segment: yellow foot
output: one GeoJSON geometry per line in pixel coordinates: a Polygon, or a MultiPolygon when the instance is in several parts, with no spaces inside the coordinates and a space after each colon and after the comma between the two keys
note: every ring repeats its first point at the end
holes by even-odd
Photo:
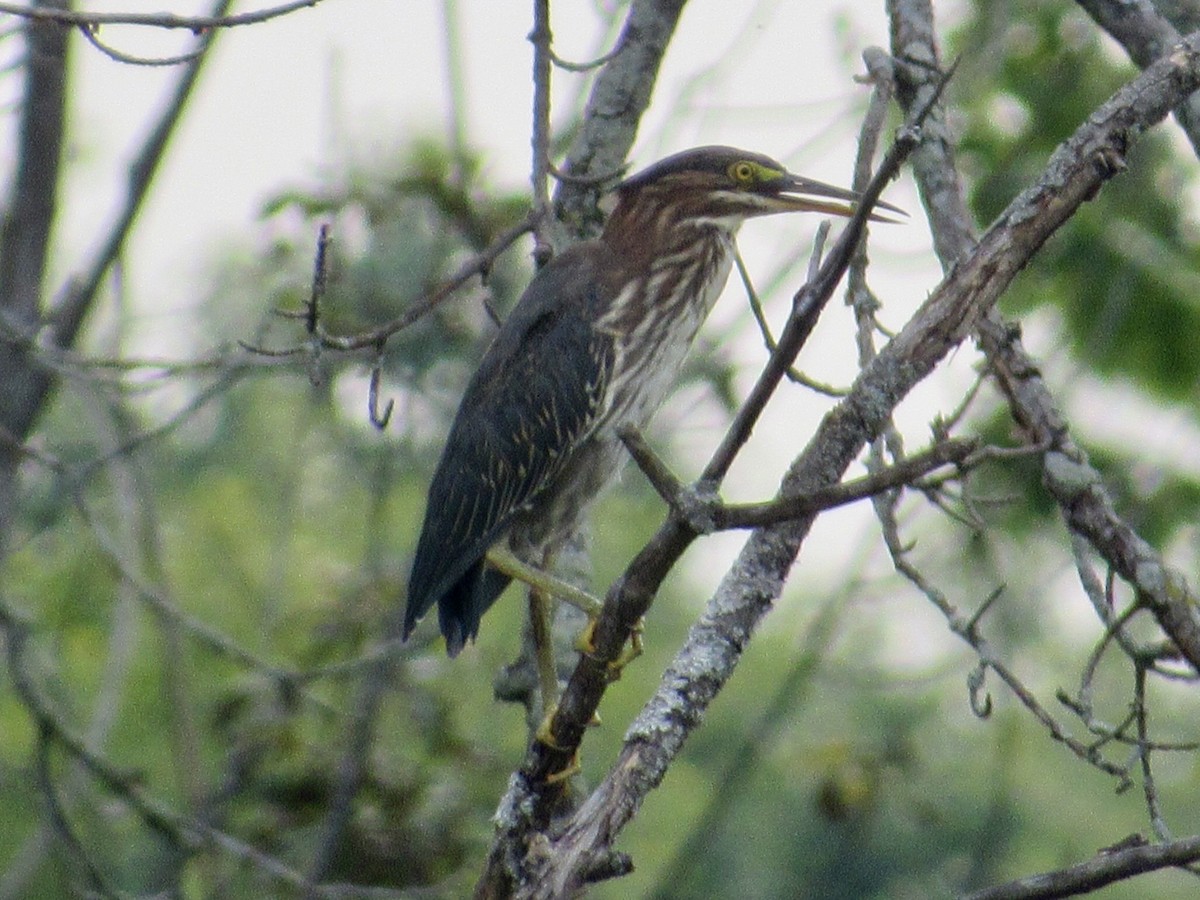
{"type": "Polygon", "coordinates": [[[559,784],[582,772],[579,751],[576,750],[567,766],[561,770],[547,775],[544,782],[549,785],[554,785],[559,784]]]}
{"type": "MultiPolygon", "coordinates": [[[[547,776],[545,782],[552,785],[561,783],[582,771],[579,751],[577,747],[566,767],[547,776]]],[[[546,715],[535,734],[535,739],[540,743],[558,752],[564,749],[554,739],[551,727],[552,720],[555,710],[551,709],[546,715]]]]}
{"type": "Polygon", "coordinates": [[[644,630],[644,619],[639,619],[632,629],[628,645],[616,659],[608,663],[608,677],[611,682],[619,679],[625,666],[642,655],[644,651],[642,637],[644,630]]]}
{"type": "Polygon", "coordinates": [[[589,616],[587,624],[577,637],[574,643],[574,649],[578,652],[589,657],[594,655],[596,651],[594,640],[595,629],[598,621],[597,617],[589,616]]]}
{"type": "MultiPolygon", "coordinates": [[[[615,659],[608,663],[608,676],[610,681],[618,680],[624,667],[644,653],[642,635],[644,631],[644,619],[639,619],[632,630],[628,647],[615,659]]],[[[594,636],[597,619],[590,618],[587,625],[577,638],[574,646],[577,652],[594,658],[596,651],[594,636]]]]}

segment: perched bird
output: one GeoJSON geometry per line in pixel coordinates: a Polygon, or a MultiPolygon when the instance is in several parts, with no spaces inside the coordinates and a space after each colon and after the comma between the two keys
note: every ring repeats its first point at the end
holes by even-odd
{"type": "Polygon", "coordinates": [[[617,432],[625,424],[642,428],[664,400],[699,329],[725,285],[732,266],[735,234],[746,218],[792,211],[810,211],[849,216],[858,194],[788,173],[781,164],[763,155],[711,145],[685,151],[662,160],[618,185],[616,204],[599,238],[574,245],[541,268],[500,330],[467,387],[429,490],[427,510],[409,581],[403,636],[407,639],[418,621],[435,604],[450,657],[477,635],[481,618],[511,579],[487,563],[488,551],[503,540],[518,559],[537,568],[549,567],[556,548],[568,538],[589,503],[614,476],[625,453],[617,432]]]}

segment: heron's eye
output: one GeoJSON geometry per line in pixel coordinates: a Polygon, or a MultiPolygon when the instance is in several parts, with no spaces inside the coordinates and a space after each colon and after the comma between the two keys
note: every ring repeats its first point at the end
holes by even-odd
{"type": "Polygon", "coordinates": [[[756,167],[751,163],[747,161],[742,161],[733,164],[729,170],[729,174],[739,186],[746,187],[754,183],[756,179],[756,167]]]}

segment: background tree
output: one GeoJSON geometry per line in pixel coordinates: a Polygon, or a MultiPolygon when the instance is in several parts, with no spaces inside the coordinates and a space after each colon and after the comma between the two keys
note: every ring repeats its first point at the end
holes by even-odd
{"type": "MultiPolygon", "coordinates": [[[[136,220],[212,43],[227,27],[295,13],[304,2],[232,19],[224,2],[202,18],[72,13],[61,4],[1,5],[21,46],[0,251],[0,611],[7,676],[0,684],[0,895],[402,896],[406,890],[551,896],[636,863],[634,874],[594,886],[596,896],[1059,896],[1112,883],[1104,897],[1191,897],[1200,830],[1193,804],[1198,616],[1185,573],[1195,571],[1200,472],[1196,467],[1195,226],[1188,202],[1196,141],[1190,93],[1200,82],[1200,38],[1176,45],[1198,22],[1190,4],[1017,0],[966,5],[942,39],[961,62],[947,87],[930,4],[888,0],[893,56],[867,52],[859,187],[866,186],[872,143],[924,112],[910,162],[945,278],[920,285],[929,302],[907,311],[891,297],[913,270],[880,235],[848,271],[846,309],[831,305],[800,360],[808,372],[780,387],[724,495],[761,501],[781,483],[782,502],[754,509],[713,507],[715,521],[756,524],[746,542],[695,535],[674,484],[632,471],[594,513],[588,583],[613,587],[599,633],[601,655],[615,653],[663,574],[648,621],[647,652],[613,687],[600,682],[604,661],[563,661],[572,682],[553,726],[564,750],[529,744],[518,708],[496,703],[488,686],[519,702],[528,686],[519,658],[522,604],[512,596],[494,607],[477,649],[448,664],[428,629],[404,647],[389,638],[435,453],[477,355],[530,276],[530,266],[600,223],[602,187],[624,166],[673,38],[699,1],[638,0],[597,14],[604,55],[576,72],[556,56],[548,2],[533,3],[532,194],[492,184],[467,134],[413,141],[390,160],[351,164],[312,187],[287,174],[263,211],[262,240],[216,265],[197,320],[179,319],[177,349],[165,360],[130,352],[120,274],[136,220]],[[92,258],[75,265],[51,238],[72,197],[62,189],[71,53],[80,34],[119,58],[106,30],[118,20],[198,31],[166,110],[150,128],[122,202],[92,258]],[[605,727],[586,732],[583,777],[568,798],[539,776],[563,764],[601,694],[605,727]],[[749,467],[770,476],[743,497],[749,467]],[[1142,135],[1171,109],[1177,122],[1142,135]]],[[[790,232],[792,264],[771,274],[746,246],[759,319],[784,348],[739,366],[758,326],[750,308],[707,331],[676,397],[645,438],[688,481],[704,469],[762,369],[788,361],[790,299],[807,281],[790,232]]]]}

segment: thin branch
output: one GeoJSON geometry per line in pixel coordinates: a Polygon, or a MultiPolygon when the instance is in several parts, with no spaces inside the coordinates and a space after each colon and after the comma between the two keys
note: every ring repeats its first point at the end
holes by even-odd
{"type": "Polygon", "coordinates": [[[215,12],[207,16],[182,16],[166,13],[127,13],[77,12],[66,9],[57,9],[4,2],[0,2],[0,14],[9,14],[37,21],[92,28],[104,25],[132,25],[172,29],[186,29],[198,34],[210,30],[258,24],[319,4],[323,0],[293,0],[287,3],[251,12],[233,15],[215,12]]]}
{"type": "Polygon", "coordinates": [[[38,729],[35,756],[36,783],[43,800],[47,819],[52,833],[67,851],[66,858],[75,861],[85,874],[91,889],[106,897],[116,898],[116,892],[98,868],[72,826],[53,780],[50,757],[54,735],[51,730],[44,725],[38,729]]]}
{"type": "Polygon", "coordinates": [[[448,108],[446,119],[448,142],[452,164],[450,180],[460,188],[464,182],[465,166],[467,159],[467,109],[468,92],[465,85],[463,58],[465,51],[459,21],[459,9],[457,0],[441,0],[442,29],[448,108]]]}
{"type": "Polygon", "coordinates": [[[972,439],[951,439],[937,444],[927,450],[911,455],[866,476],[765,503],[733,504],[715,511],[714,518],[718,529],[763,527],[796,519],[879,495],[906,486],[912,486],[931,471],[947,465],[964,463],[975,450],[978,443],[972,439]]]}
{"type": "Polygon", "coordinates": [[[932,603],[946,619],[950,631],[970,645],[980,660],[968,680],[971,708],[978,717],[987,718],[992,710],[991,696],[980,697],[988,670],[995,672],[1014,695],[1045,728],[1052,738],[1070,749],[1075,756],[1119,780],[1119,789],[1125,789],[1131,782],[1127,769],[1104,760],[1088,745],[1071,736],[1004,661],[981,632],[979,627],[983,617],[1000,595],[1000,590],[994,591],[972,615],[966,616],[907,559],[908,548],[901,539],[893,505],[877,504],[876,509],[885,543],[896,571],[904,577],[932,603]]]}
{"type": "MultiPolygon", "coordinates": [[[[735,250],[734,258],[736,270],[741,280],[749,302],[751,310],[768,353],[774,353],[778,347],[778,343],[771,331],[760,299],[740,252],[735,250]]],[[[806,387],[818,393],[834,398],[845,396],[846,390],[817,381],[790,365],[785,372],[789,381],[806,387]]],[[[829,220],[822,220],[816,233],[812,255],[812,259],[819,259],[823,250],[823,245],[830,228],[829,220]]]]}
{"type": "Polygon", "coordinates": [[[88,26],[80,26],[79,31],[92,46],[111,59],[124,64],[149,67],[166,67],[184,64],[196,60],[203,51],[203,45],[194,50],[172,57],[142,57],[130,55],[118,50],[103,42],[99,39],[98,30],[88,26]]]}
{"type": "Polygon", "coordinates": [[[551,50],[550,57],[554,65],[558,68],[575,73],[587,72],[605,65],[616,55],[617,49],[615,48],[595,59],[581,63],[572,62],[564,59],[551,50]]]}
{"type": "Polygon", "coordinates": [[[535,243],[534,254],[535,266],[544,265],[556,251],[554,233],[558,225],[551,206],[549,193],[552,36],[549,19],[549,0],[534,0],[534,26],[528,38],[534,47],[533,70],[533,109],[531,135],[532,162],[531,175],[535,243]]]}
{"type": "MultiPolygon", "coordinates": [[[[318,328],[321,346],[326,349],[345,351],[375,349],[394,334],[410,326],[433,310],[473,277],[485,273],[502,253],[533,228],[532,217],[528,217],[499,234],[487,247],[464,262],[457,271],[436,288],[414,303],[401,314],[390,321],[367,331],[345,336],[332,335],[318,328]]],[[[305,352],[309,348],[302,346],[270,351],[248,346],[248,351],[273,355],[293,355],[305,352]]]]}
{"type": "Polygon", "coordinates": [[[380,395],[382,379],[382,369],[384,361],[384,355],[381,347],[376,361],[371,370],[368,395],[368,417],[371,424],[380,431],[386,430],[391,418],[395,403],[394,399],[388,399],[381,411],[380,404],[380,395]]]}
{"type": "Polygon", "coordinates": [[[959,900],[1047,900],[1092,892],[1106,886],[1141,874],[1200,861],[1200,835],[1167,843],[1151,844],[1139,837],[1116,847],[1104,849],[1088,861],[1064,869],[1019,879],[965,895],[959,900]]]}
{"type": "Polygon", "coordinates": [[[1134,707],[1138,740],[1138,756],[1142,771],[1143,793],[1151,825],[1158,840],[1162,842],[1170,841],[1172,837],[1164,819],[1155,781],[1151,761],[1152,750],[1150,746],[1146,694],[1146,668],[1138,664],[1135,668],[1134,707]]]}
{"type": "Polygon", "coordinates": [[[620,435],[632,457],[665,502],[698,533],[737,529],[757,528],[780,523],[852,503],[901,487],[914,484],[934,470],[950,464],[962,464],[979,450],[975,439],[949,439],[864,477],[822,487],[802,494],[759,503],[727,504],[714,500],[706,504],[695,497],[696,491],[682,484],[676,479],[635,429],[627,428],[620,435]]]}

